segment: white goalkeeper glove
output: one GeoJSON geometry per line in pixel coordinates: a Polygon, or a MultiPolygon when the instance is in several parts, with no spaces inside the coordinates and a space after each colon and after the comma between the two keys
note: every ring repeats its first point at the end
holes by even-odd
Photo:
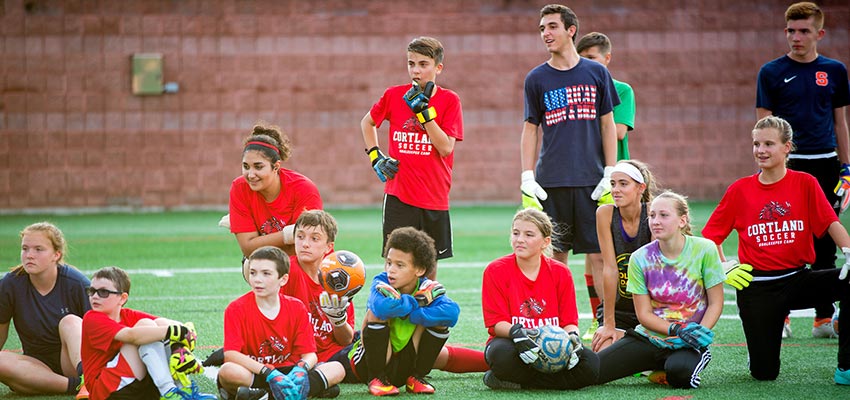
{"type": "Polygon", "coordinates": [[[222,217],[218,223],[218,226],[223,228],[230,229],[230,216],[231,215],[227,214],[222,217]]]}
{"type": "Polygon", "coordinates": [[[602,178],[593,191],[591,195],[591,200],[598,200],[602,197],[605,192],[610,192],[611,188],[611,182],[610,184],[611,176],[614,166],[605,166],[603,176],[602,178]]]}
{"type": "Polygon", "coordinates": [[[841,271],[839,275],[839,280],[843,280],[844,279],[848,276],[848,272],[850,271],[850,248],[846,247],[842,247],[841,249],[845,257],[845,262],[841,269],[841,271]]]}
{"type": "Polygon", "coordinates": [[[535,180],[534,173],[530,170],[522,171],[521,178],[521,184],[522,204],[523,208],[534,208],[538,210],[542,210],[542,206],[539,200],[545,200],[549,197],[546,192],[535,180]]]}
{"type": "Polygon", "coordinates": [[[322,310],[335,327],[341,326],[347,323],[347,310],[349,303],[349,298],[346,296],[339,297],[336,294],[330,295],[326,292],[322,292],[320,296],[320,306],[322,310]]]}

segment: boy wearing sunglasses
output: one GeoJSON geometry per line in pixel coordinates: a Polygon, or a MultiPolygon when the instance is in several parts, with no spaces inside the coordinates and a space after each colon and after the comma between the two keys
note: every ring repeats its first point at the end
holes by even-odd
{"type": "Polygon", "coordinates": [[[93,274],[90,287],[86,289],[92,308],[83,318],[81,350],[85,384],[89,391],[91,400],[152,398],[171,399],[216,399],[213,395],[199,393],[196,384],[187,378],[185,374],[202,372],[201,368],[191,352],[195,347],[196,335],[190,323],[184,325],[175,321],[124,307],[129,298],[130,280],[126,272],[117,267],[104,267],[93,274]]]}

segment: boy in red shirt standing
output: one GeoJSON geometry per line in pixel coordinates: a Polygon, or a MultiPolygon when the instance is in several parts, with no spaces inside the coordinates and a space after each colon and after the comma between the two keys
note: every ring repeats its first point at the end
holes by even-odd
{"type": "MultiPolygon", "coordinates": [[[[383,210],[383,250],[386,246],[387,236],[396,228],[409,226],[424,231],[435,240],[438,260],[452,257],[452,240],[448,198],[451,185],[453,162],[453,151],[456,141],[463,141],[463,130],[461,104],[458,95],[449,89],[436,86],[435,81],[443,68],[443,46],[438,40],[428,37],[419,37],[411,41],[407,48],[408,74],[413,83],[389,87],[361,121],[361,128],[368,155],[378,178],[386,183],[383,210]],[[385,120],[389,122],[389,156],[384,155],[378,147],[377,127],[385,120]]],[[[427,277],[433,280],[436,276],[436,268],[427,277]]]]}
{"type": "Polygon", "coordinates": [[[85,382],[91,400],[152,398],[171,399],[192,399],[215,400],[215,396],[198,392],[197,384],[179,386],[174,379],[188,383],[185,373],[197,373],[203,371],[190,351],[195,347],[196,334],[192,328],[169,319],[157,317],[147,313],[123,307],[129,299],[130,280],[126,272],[117,267],[104,267],[93,274],[90,287],[86,289],[92,308],[83,318],[81,352],[85,382]]]}

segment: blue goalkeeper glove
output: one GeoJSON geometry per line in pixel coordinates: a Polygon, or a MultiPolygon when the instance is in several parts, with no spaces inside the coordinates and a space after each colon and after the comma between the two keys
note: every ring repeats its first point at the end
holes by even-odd
{"type": "Polygon", "coordinates": [[[533,208],[538,210],[542,210],[542,205],[539,200],[545,200],[549,197],[546,192],[535,180],[534,173],[530,170],[522,171],[521,180],[522,208],[533,208]]]}
{"type": "Polygon", "coordinates": [[[286,399],[295,399],[302,400],[307,399],[310,387],[308,376],[308,371],[309,367],[305,361],[301,360],[294,366],[286,376],[288,377],[295,387],[295,390],[291,392],[289,397],[286,399]]]}
{"type": "Polygon", "coordinates": [[[844,213],[850,203],[850,164],[842,164],[839,174],[839,180],[833,192],[839,197],[840,203],[840,213],[844,213]]]}
{"type": "Polygon", "coordinates": [[[599,200],[605,193],[611,191],[611,176],[614,166],[605,166],[603,176],[592,192],[591,197],[592,200],[599,200]]]}
{"type": "Polygon", "coordinates": [[[271,392],[275,400],[288,400],[296,397],[291,396],[296,395],[299,391],[295,384],[285,375],[271,366],[265,366],[260,370],[260,375],[265,377],[271,392]]]}
{"type": "Polygon", "coordinates": [[[437,298],[444,295],[446,291],[443,285],[436,281],[425,279],[420,285],[419,290],[412,295],[417,301],[418,305],[421,307],[427,307],[437,298]]]}
{"type": "Polygon", "coordinates": [[[429,106],[430,97],[435,85],[434,82],[430,81],[426,83],[424,90],[421,89],[417,82],[414,81],[410,89],[405,93],[403,97],[406,103],[416,116],[419,122],[424,124],[436,118],[437,114],[435,108],[429,106]]]}
{"type": "Polygon", "coordinates": [[[539,356],[539,347],[532,337],[536,337],[538,333],[536,329],[524,329],[521,324],[514,324],[510,329],[509,334],[512,340],[522,362],[526,364],[530,364],[537,360],[539,356]]]}
{"type": "Polygon", "coordinates": [[[668,328],[668,334],[672,336],[679,336],[688,346],[701,351],[707,348],[713,341],[714,333],[712,330],[694,322],[673,322],[668,328]]]}
{"type": "Polygon", "coordinates": [[[652,331],[645,328],[641,325],[634,328],[634,332],[648,339],[650,343],[659,348],[673,350],[689,347],[679,336],[672,336],[662,337],[657,335],[652,331]]]}
{"type": "Polygon", "coordinates": [[[747,287],[753,279],[753,275],[748,272],[753,270],[752,266],[748,264],[740,264],[737,260],[731,259],[721,263],[725,273],[725,283],[736,288],[738,290],[742,290],[747,287]]]}
{"type": "Polygon", "coordinates": [[[399,161],[395,159],[385,156],[380,150],[377,145],[365,151],[370,159],[373,168],[376,174],[381,181],[381,182],[385,182],[389,179],[393,179],[398,170],[399,161]]]}

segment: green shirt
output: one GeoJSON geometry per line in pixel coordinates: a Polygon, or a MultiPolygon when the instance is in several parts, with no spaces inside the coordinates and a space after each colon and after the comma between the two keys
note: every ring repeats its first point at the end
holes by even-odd
{"type": "MultiPolygon", "coordinates": [[[[634,130],[635,108],[635,99],[634,92],[631,86],[624,82],[613,80],[614,86],[621,103],[613,108],[613,116],[615,124],[623,124],[627,126],[629,131],[634,130]]],[[[618,161],[626,159],[630,159],[630,155],[628,147],[628,133],[622,140],[618,140],[617,157],[618,161]]]]}

